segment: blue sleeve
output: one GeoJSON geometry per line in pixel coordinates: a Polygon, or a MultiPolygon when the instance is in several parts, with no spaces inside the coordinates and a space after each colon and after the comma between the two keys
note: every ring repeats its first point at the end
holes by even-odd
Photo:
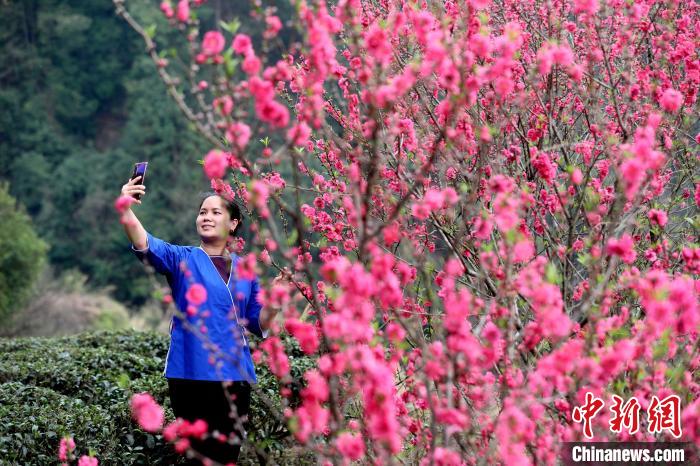
{"type": "Polygon", "coordinates": [[[170,244],[147,233],[147,246],[144,250],[136,250],[132,244],[132,249],[139,259],[147,261],[159,273],[172,276],[176,274],[179,269],[181,261],[185,258],[185,252],[186,248],[170,244]]]}
{"type": "Polygon", "coordinates": [[[245,312],[245,318],[247,322],[246,326],[249,331],[261,338],[265,338],[267,335],[267,331],[263,332],[260,326],[260,314],[262,306],[258,300],[258,294],[260,289],[258,280],[256,277],[251,283],[251,289],[245,312]]]}

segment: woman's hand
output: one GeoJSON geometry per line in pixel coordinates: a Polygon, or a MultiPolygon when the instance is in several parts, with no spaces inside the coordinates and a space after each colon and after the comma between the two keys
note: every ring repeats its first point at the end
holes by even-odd
{"type": "MultiPolygon", "coordinates": [[[[127,208],[121,215],[121,222],[129,239],[133,245],[135,249],[140,250],[147,248],[147,233],[131,208],[127,208]]],[[[142,178],[138,176],[133,179],[130,179],[126,184],[122,186],[121,195],[133,198],[135,203],[141,204],[141,201],[134,197],[135,194],[145,195],[145,186],[140,184],[135,184],[142,178]]]]}
{"type": "Polygon", "coordinates": [[[134,198],[134,203],[141,204],[141,200],[135,197],[137,194],[142,196],[145,195],[145,185],[139,184],[135,184],[142,179],[141,175],[136,177],[130,180],[122,186],[121,193],[122,196],[129,196],[134,198]]]}

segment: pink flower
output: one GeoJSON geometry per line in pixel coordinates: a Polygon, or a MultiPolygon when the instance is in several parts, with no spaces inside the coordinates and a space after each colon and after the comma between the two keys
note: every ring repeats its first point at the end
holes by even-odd
{"type": "Polygon", "coordinates": [[[183,454],[190,448],[190,443],[189,439],[184,438],[186,439],[181,439],[179,440],[175,443],[174,448],[178,453],[183,454]]]}
{"type": "Polygon", "coordinates": [[[308,143],[311,132],[310,127],[304,122],[300,122],[289,129],[287,133],[287,139],[293,144],[297,146],[304,146],[308,143]]]}
{"type": "Polygon", "coordinates": [[[535,316],[535,324],[543,336],[554,338],[562,338],[570,332],[572,324],[571,320],[564,312],[564,305],[559,287],[543,280],[546,275],[547,260],[544,256],[539,256],[526,267],[522,269],[516,281],[517,290],[529,300],[535,316]]]}
{"type": "Polygon", "coordinates": [[[276,127],[282,128],[287,126],[289,122],[289,111],[285,106],[273,100],[260,103],[256,103],[256,114],[261,120],[276,127]]]}
{"type": "Polygon", "coordinates": [[[461,430],[466,430],[469,425],[469,421],[467,416],[463,413],[457,409],[443,408],[437,408],[435,411],[435,417],[437,422],[443,424],[457,427],[461,430]]]}
{"type": "Polygon", "coordinates": [[[365,446],[360,433],[354,434],[349,432],[340,433],[335,441],[336,446],[338,450],[343,456],[351,461],[357,461],[365,455],[365,446]]]}
{"type": "Polygon", "coordinates": [[[474,219],[473,226],[473,233],[475,238],[484,240],[489,238],[493,230],[493,222],[489,219],[479,216],[474,219]]]}
{"type": "Polygon", "coordinates": [[[553,49],[550,44],[546,44],[541,48],[539,49],[537,53],[538,71],[541,76],[545,76],[550,73],[554,62],[553,53],[553,49]]]}
{"type": "Polygon", "coordinates": [[[115,200],[114,207],[119,213],[123,215],[130,207],[136,200],[132,196],[122,195],[115,200]]]}
{"type": "Polygon", "coordinates": [[[224,96],[213,99],[213,106],[221,112],[221,114],[225,116],[230,114],[233,110],[234,104],[232,97],[228,95],[224,95],[224,96]]]}
{"type": "Polygon", "coordinates": [[[222,52],[225,46],[225,39],[223,35],[218,31],[207,31],[204,36],[201,47],[203,52],[204,53],[209,56],[213,56],[217,55],[222,52]]]}
{"type": "Polygon", "coordinates": [[[319,346],[319,339],[314,325],[308,323],[302,322],[297,319],[292,318],[285,321],[285,330],[294,337],[296,338],[303,352],[307,354],[311,354],[315,353],[319,346]]]}
{"type": "Polygon", "coordinates": [[[168,442],[173,442],[178,436],[178,431],[179,425],[184,421],[179,418],[167,425],[163,430],[163,438],[168,442]]]}
{"type": "Polygon", "coordinates": [[[187,437],[202,438],[208,431],[208,426],[207,422],[202,419],[196,419],[193,423],[185,420],[175,425],[177,429],[176,437],[183,437],[181,438],[187,437]]]}
{"type": "Polygon", "coordinates": [[[174,11],[173,11],[171,3],[168,1],[164,1],[160,3],[160,8],[163,13],[166,17],[167,18],[172,18],[174,15],[174,11]]]}
{"type": "Polygon", "coordinates": [[[568,75],[572,78],[572,80],[576,82],[580,82],[583,76],[584,72],[584,68],[579,64],[574,63],[569,66],[567,70],[568,75]]]}
{"type": "Polygon", "coordinates": [[[583,180],[583,176],[582,172],[579,168],[575,168],[572,173],[571,175],[571,179],[572,183],[576,185],[580,185],[583,180]]]}
{"type": "Polygon", "coordinates": [[[98,466],[98,462],[97,458],[91,457],[84,455],[79,459],[78,464],[78,466],[98,466]]]}
{"type": "Polygon", "coordinates": [[[622,151],[631,155],[620,164],[620,170],[625,186],[625,194],[628,200],[633,199],[637,193],[646,176],[647,170],[658,170],[662,165],[665,159],[665,155],[662,152],[654,150],[655,140],[655,128],[660,117],[657,113],[649,116],[647,125],[639,127],[635,130],[634,141],[632,144],[625,144],[621,145],[622,151]]]}
{"type": "Polygon", "coordinates": [[[591,15],[596,14],[599,8],[598,0],[573,0],[574,8],[574,13],[586,13],[591,15]]]}
{"type": "Polygon", "coordinates": [[[404,330],[399,324],[394,322],[390,322],[387,326],[385,332],[389,340],[394,343],[397,344],[404,340],[406,332],[404,330]]]}
{"type": "Polygon", "coordinates": [[[248,51],[252,50],[252,44],[251,40],[249,36],[245,34],[237,34],[233,40],[232,47],[235,52],[239,54],[244,54],[248,53],[248,51]]]}
{"type": "Polygon", "coordinates": [[[260,70],[261,66],[261,62],[251,50],[245,55],[245,59],[243,60],[242,67],[243,71],[249,75],[253,75],[257,74],[260,70]]]}
{"type": "Polygon", "coordinates": [[[671,281],[669,276],[662,270],[656,269],[649,272],[636,283],[635,288],[640,297],[640,302],[646,313],[649,322],[653,324],[649,329],[658,333],[667,328],[672,328],[677,332],[683,334],[696,331],[699,319],[697,294],[693,288],[693,280],[688,277],[683,276],[676,278],[671,281]]]}
{"type": "Polygon", "coordinates": [[[275,172],[272,172],[265,175],[265,181],[271,189],[273,191],[277,191],[284,188],[286,185],[286,183],[279,173],[275,172]]]}
{"type": "Polygon", "coordinates": [[[400,227],[398,223],[394,222],[384,228],[383,232],[384,238],[384,242],[387,247],[399,241],[400,237],[400,227]]]}
{"type": "MultiPolygon", "coordinates": [[[[504,193],[500,193],[495,196],[493,203],[493,219],[498,227],[503,233],[516,227],[520,221],[518,214],[518,211],[520,204],[519,200],[512,194],[504,193]]],[[[488,224],[483,226],[488,227],[488,224]]]]}
{"type": "Polygon", "coordinates": [[[677,113],[681,107],[683,102],[683,95],[678,91],[672,88],[669,88],[665,90],[660,99],[660,104],[662,108],[666,111],[670,113],[677,113]]]}
{"type": "Polygon", "coordinates": [[[270,371],[276,376],[281,379],[285,377],[289,374],[290,367],[288,358],[285,352],[284,347],[278,337],[269,337],[257,346],[267,355],[267,363],[268,361],[270,371]]]}
{"type": "Polygon", "coordinates": [[[700,439],[700,399],[699,399],[692,402],[683,410],[681,420],[684,432],[693,440],[697,443],[700,439]]]}
{"type": "Polygon", "coordinates": [[[544,179],[547,184],[551,184],[555,178],[557,173],[557,167],[556,162],[551,159],[550,155],[544,152],[540,152],[538,151],[532,160],[532,165],[537,171],[540,176],[544,179]]]}
{"type": "Polygon", "coordinates": [[[365,424],[369,437],[375,441],[383,443],[391,453],[398,453],[401,448],[401,437],[398,410],[398,404],[396,400],[396,389],[393,383],[393,371],[390,365],[378,354],[371,351],[368,346],[358,347],[353,355],[352,366],[359,384],[365,409],[365,424]]]}
{"type": "Polygon", "coordinates": [[[63,437],[60,442],[58,457],[60,461],[68,461],[68,454],[74,450],[76,446],[74,441],[72,437],[63,437]]]}
{"type": "Polygon", "coordinates": [[[177,19],[182,22],[188,22],[190,15],[190,9],[188,0],[179,0],[177,7],[177,19]]]}
{"type": "Polygon", "coordinates": [[[270,81],[261,79],[257,76],[254,76],[249,79],[248,88],[249,91],[256,101],[257,102],[265,102],[274,99],[274,89],[273,85],[270,81]]]}
{"type": "Polygon", "coordinates": [[[470,2],[469,2],[475,9],[480,10],[486,8],[491,4],[491,0],[470,0],[470,2]]]}
{"type": "Polygon", "coordinates": [[[392,54],[392,49],[386,32],[379,24],[374,23],[367,31],[364,35],[365,42],[365,46],[369,54],[375,58],[380,64],[386,64],[390,61],[392,54]]]}
{"type": "Polygon", "coordinates": [[[207,299],[207,293],[206,289],[202,284],[194,283],[189,287],[185,297],[190,304],[195,306],[199,306],[204,303],[207,299]]]}
{"type": "Polygon", "coordinates": [[[328,400],[329,394],[329,389],[325,378],[315,369],[311,369],[304,373],[304,377],[307,381],[307,386],[301,391],[302,400],[307,401],[324,402],[328,400]]]}
{"type": "Polygon", "coordinates": [[[619,256],[626,264],[630,264],[634,262],[636,258],[636,252],[634,249],[634,241],[629,234],[625,234],[620,238],[611,238],[607,244],[607,250],[608,254],[619,256]]]}
{"type": "Polygon", "coordinates": [[[412,206],[412,215],[420,220],[424,220],[428,218],[432,212],[439,210],[445,209],[454,204],[459,200],[456,192],[453,188],[449,187],[443,190],[431,189],[427,190],[422,199],[412,206]]]}
{"type": "Polygon", "coordinates": [[[267,28],[263,34],[264,39],[270,39],[276,36],[281,29],[282,28],[282,24],[279,17],[272,15],[274,16],[269,16],[265,18],[267,28]]]}
{"type": "Polygon", "coordinates": [[[224,177],[228,164],[226,154],[219,150],[211,150],[205,157],[204,162],[204,171],[207,177],[211,179],[218,179],[224,177]]]}
{"type": "Polygon", "coordinates": [[[236,271],[237,277],[243,280],[251,280],[255,279],[256,275],[256,264],[257,262],[255,254],[251,253],[243,257],[239,260],[237,264],[236,271]]]}
{"type": "Polygon", "coordinates": [[[270,193],[270,186],[266,182],[258,180],[253,180],[251,187],[251,199],[263,218],[268,218],[270,213],[268,206],[268,200],[270,193]]]}
{"type": "Polygon", "coordinates": [[[132,415],[144,430],[150,432],[156,432],[161,429],[164,421],[164,412],[161,406],[160,407],[150,394],[146,393],[140,393],[131,397],[131,407],[132,415]]]}
{"type": "Polygon", "coordinates": [[[437,447],[433,453],[421,461],[420,465],[425,466],[432,464],[436,466],[461,466],[465,464],[458,453],[452,450],[441,447],[437,447]],[[432,461],[429,460],[430,456],[432,456],[432,461]]]}
{"type": "Polygon", "coordinates": [[[230,124],[226,133],[227,137],[229,141],[235,144],[239,149],[243,149],[248,143],[250,139],[251,135],[251,131],[250,127],[246,124],[242,122],[235,122],[230,124]]]}
{"type": "Polygon", "coordinates": [[[573,53],[568,45],[559,45],[554,48],[552,57],[555,64],[559,65],[562,67],[567,67],[573,64],[573,53]]]}
{"type": "Polygon", "coordinates": [[[648,213],[648,217],[651,222],[655,223],[661,227],[665,226],[668,220],[668,217],[665,211],[660,210],[656,209],[651,209],[648,213]]]}
{"type": "Polygon", "coordinates": [[[620,167],[621,174],[625,182],[625,194],[627,198],[631,200],[636,194],[645,176],[645,169],[642,161],[636,158],[628,158],[623,161],[620,167]]]}
{"type": "Polygon", "coordinates": [[[494,433],[499,446],[499,452],[505,464],[513,465],[517,464],[520,465],[531,464],[527,456],[525,449],[526,444],[534,439],[536,430],[536,426],[531,417],[525,414],[520,408],[516,406],[511,398],[505,399],[505,407],[498,417],[494,433]]]}

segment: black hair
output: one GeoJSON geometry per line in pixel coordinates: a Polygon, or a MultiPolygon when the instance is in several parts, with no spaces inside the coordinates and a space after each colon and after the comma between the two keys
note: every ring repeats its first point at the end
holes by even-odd
{"type": "Polygon", "coordinates": [[[222,202],[227,210],[230,216],[231,220],[235,219],[239,221],[234,231],[230,232],[231,235],[234,236],[241,226],[242,222],[242,216],[241,211],[238,205],[234,201],[227,199],[219,194],[213,191],[209,191],[201,194],[200,197],[199,211],[203,203],[207,198],[214,196],[221,198],[222,202]]]}

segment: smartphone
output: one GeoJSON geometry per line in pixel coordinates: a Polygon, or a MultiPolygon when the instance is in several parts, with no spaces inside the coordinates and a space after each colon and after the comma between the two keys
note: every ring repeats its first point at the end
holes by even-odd
{"type": "MultiPolygon", "coordinates": [[[[132,174],[131,179],[142,176],[138,184],[145,185],[145,179],[148,162],[139,162],[134,164],[134,169],[132,174]]],[[[138,200],[141,198],[141,194],[134,194],[134,198],[138,200]]]]}

